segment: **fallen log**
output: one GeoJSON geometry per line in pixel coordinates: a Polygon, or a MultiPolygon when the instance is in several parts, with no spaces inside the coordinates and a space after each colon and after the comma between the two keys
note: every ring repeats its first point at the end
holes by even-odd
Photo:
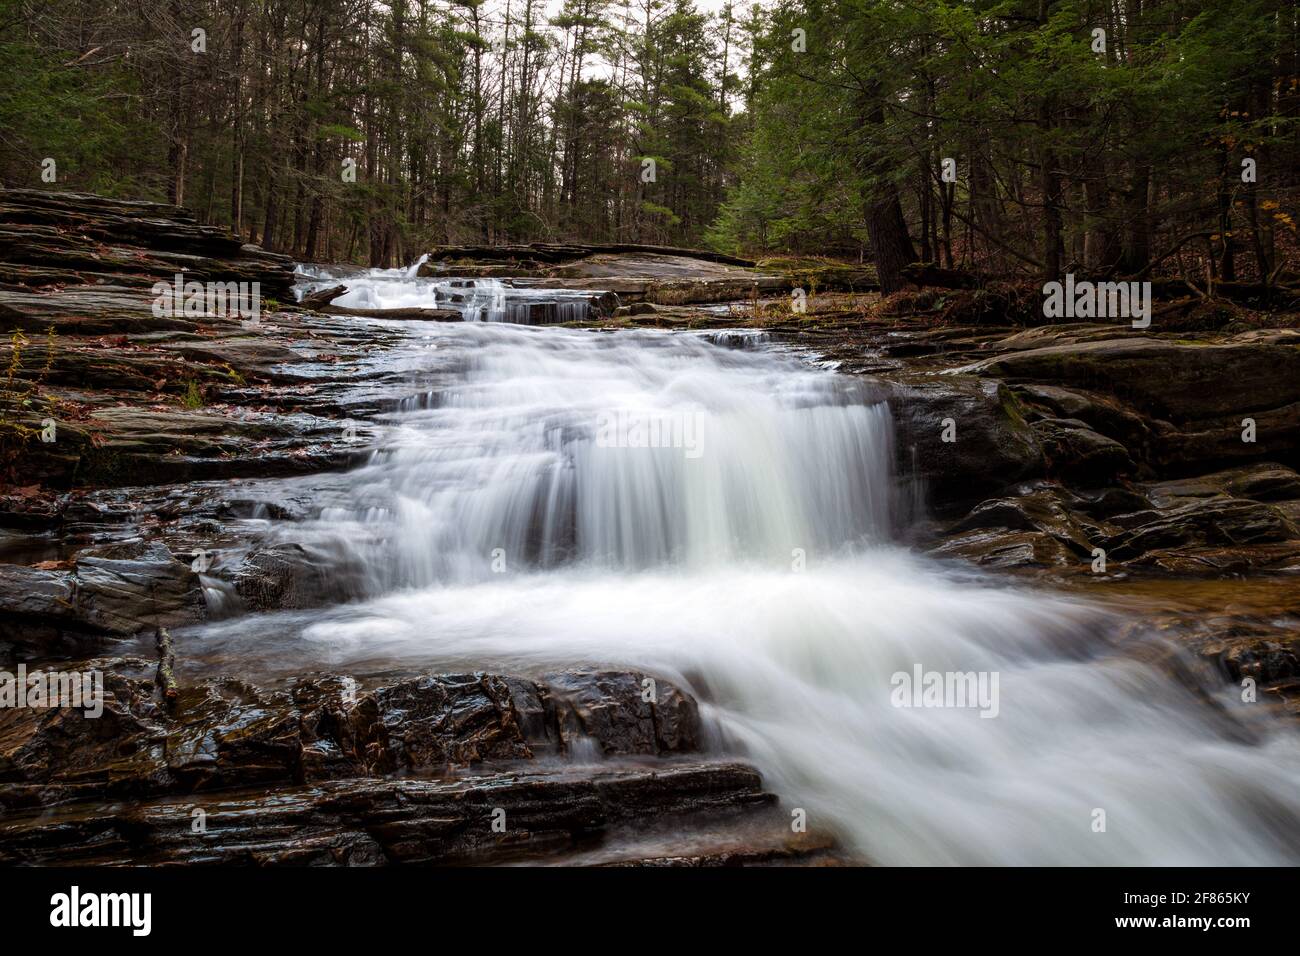
{"type": "Polygon", "coordinates": [[[170,632],[165,628],[158,628],[155,635],[159,659],[157,671],[158,686],[168,706],[173,704],[178,694],[178,687],[174,672],[175,659],[170,632]]]}
{"type": "MultiPolygon", "coordinates": [[[[1288,309],[1300,308],[1300,285],[1272,285],[1256,282],[1233,281],[1229,282],[1215,282],[1209,290],[1194,289],[1198,294],[1226,299],[1235,303],[1273,308],[1288,309]]],[[[1188,282],[1181,278],[1150,279],[1153,298],[1161,300],[1183,298],[1189,294],[1188,282]]]]}
{"type": "Polygon", "coordinates": [[[906,280],[919,287],[929,287],[951,289],[972,289],[978,287],[980,282],[976,276],[966,271],[943,268],[934,263],[924,262],[915,262],[902,267],[902,275],[906,280]]]}
{"type": "Polygon", "coordinates": [[[314,311],[320,311],[334,300],[347,292],[347,286],[341,284],[332,287],[305,294],[297,303],[299,307],[314,311]]]}
{"type": "Polygon", "coordinates": [[[353,308],[330,305],[326,305],[317,310],[325,314],[403,320],[418,320],[447,322],[462,321],[463,317],[460,311],[445,309],[405,308],[353,308]]]}

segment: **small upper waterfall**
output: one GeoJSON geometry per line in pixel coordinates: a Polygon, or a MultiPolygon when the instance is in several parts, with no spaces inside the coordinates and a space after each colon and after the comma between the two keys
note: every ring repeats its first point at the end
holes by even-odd
{"type": "Polygon", "coordinates": [[[517,324],[544,325],[586,321],[591,313],[592,293],[530,287],[522,279],[517,286],[496,278],[436,277],[419,277],[419,268],[428,261],[427,253],[409,267],[397,269],[353,269],[307,265],[298,266],[299,295],[340,284],[346,285],[349,291],[332,302],[337,305],[357,309],[393,309],[414,308],[458,310],[466,322],[499,322],[517,324]]]}
{"type": "Polygon", "coordinates": [[[420,256],[417,261],[407,268],[404,278],[408,280],[412,280],[418,277],[420,267],[428,261],[429,255],[426,253],[420,256]]]}

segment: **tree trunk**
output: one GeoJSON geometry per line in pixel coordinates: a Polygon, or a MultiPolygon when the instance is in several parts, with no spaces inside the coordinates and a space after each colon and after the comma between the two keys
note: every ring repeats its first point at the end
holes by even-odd
{"type": "Polygon", "coordinates": [[[867,205],[867,225],[872,247],[873,257],[882,294],[886,295],[905,289],[904,267],[915,261],[916,256],[907,228],[896,187],[890,183],[876,187],[867,205]]]}

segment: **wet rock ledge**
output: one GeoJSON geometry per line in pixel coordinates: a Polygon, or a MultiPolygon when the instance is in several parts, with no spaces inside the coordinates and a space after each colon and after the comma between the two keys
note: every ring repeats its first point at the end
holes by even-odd
{"type": "Polygon", "coordinates": [[[382,377],[378,370],[360,369],[341,383],[331,373],[341,362],[357,360],[397,339],[396,332],[359,327],[355,320],[319,314],[293,306],[293,262],[193,219],[185,210],[164,204],[115,200],[84,194],[0,188],[0,361],[8,372],[0,396],[0,481],[25,487],[41,498],[46,490],[294,474],[347,466],[358,451],[343,441],[347,420],[376,410],[365,382],[382,377]],[[257,316],[209,313],[155,314],[154,283],[173,284],[178,274],[187,282],[259,283],[260,308],[257,316]]]}
{"type": "Polygon", "coordinates": [[[363,690],[356,680],[342,675],[305,676],[274,692],[224,677],[183,688],[168,702],[153,660],[118,657],[69,663],[59,669],[102,672],[107,692],[103,715],[89,719],[80,709],[0,709],[0,863],[194,863],[362,865],[552,859],[602,846],[606,862],[656,862],[639,848],[635,832],[689,816],[690,834],[675,840],[672,862],[695,864],[781,860],[829,852],[829,840],[793,834],[753,769],[700,756],[702,728],[695,701],[670,683],[631,671],[572,671],[531,679],[481,673],[424,675],[363,690]],[[692,845],[743,826],[745,852],[691,853],[692,845]]]}

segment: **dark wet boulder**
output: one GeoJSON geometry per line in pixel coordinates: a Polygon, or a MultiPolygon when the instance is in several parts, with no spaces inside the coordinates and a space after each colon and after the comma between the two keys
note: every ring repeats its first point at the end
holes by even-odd
{"type": "MultiPolygon", "coordinates": [[[[0,781],[42,786],[45,800],[56,802],[76,797],[182,793],[232,786],[290,782],[299,779],[302,747],[298,713],[283,694],[268,695],[239,680],[217,679],[181,689],[173,704],[166,704],[157,690],[157,662],[136,658],[110,658],[57,665],[60,672],[98,675],[104,688],[101,713],[91,716],[83,709],[64,707],[0,709],[0,781]]],[[[0,786],[0,804],[12,799],[0,786]]]]}
{"type": "Polygon", "coordinates": [[[0,564],[0,653],[38,659],[61,658],[98,652],[106,640],[127,637],[162,626],[169,627],[199,622],[206,616],[206,606],[197,574],[160,543],[134,539],[117,544],[91,547],[79,553],[71,569],[47,569],[0,564]]]}
{"type": "Polygon", "coordinates": [[[1300,402],[1300,350],[1290,345],[1260,344],[1230,344],[1218,345],[1176,342],[1155,338],[1126,337],[1010,352],[978,363],[967,371],[1013,380],[1090,388],[1122,397],[1133,403],[1137,411],[1178,422],[1205,419],[1279,407],[1300,402]]]}
{"type": "Polygon", "coordinates": [[[941,556],[962,558],[990,568],[1086,566],[1091,559],[1092,541],[1100,532],[1097,523],[1075,510],[1078,497],[1055,483],[1039,482],[1018,487],[1013,495],[984,501],[974,507],[967,515],[948,527],[944,541],[931,552],[941,556]]]}
{"type": "Polygon", "coordinates": [[[102,715],[92,719],[66,708],[9,708],[0,713],[0,783],[45,786],[51,801],[75,796],[90,783],[109,793],[184,793],[233,787],[418,771],[435,773],[570,752],[581,738],[595,740],[605,756],[680,753],[696,749],[701,735],[696,702],[670,683],[630,672],[578,672],[554,675],[542,683],[481,673],[425,675],[363,691],[354,679],[336,674],[301,679],[285,691],[269,692],[234,678],[216,678],[181,687],[173,700],[165,702],[157,687],[157,662],[131,658],[104,658],[60,665],[61,670],[101,673],[106,691],[102,715]],[[650,686],[653,700],[643,699],[650,686]]]}
{"type": "Polygon", "coordinates": [[[99,796],[162,791],[172,783],[165,764],[166,718],[153,696],[152,664],[144,659],[95,659],[29,670],[81,675],[99,674],[103,689],[102,710],[68,706],[61,699],[59,707],[0,707],[0,806],[24,805],[33,791],[46,791],[57,799],[79,794],[99,796]]]}
{"type": "Polygon", "coordinates": [[[1274,463],[1260,463],[1259,465],[1233,470],[1222,474],[1225,490],[1235,496],[1264,502],[1300,500],[1300,475],[1290,468],[1274,463]]]}
{"type": "Polygon", "coordinates": [[[1036,567],[1081,570],[1090,569],[1100,547],[1112,574],[1131,568],[1201,574],[1237,573],[1257,568],[1289,569],[1300,563],[1300,533],[1291,504],[1270,504],[1232,496],[1227,487],[1287,488],[1282,472],[1261,467],[1257,484],[1250,481],[1251,468],[1198,478],[1076,492],[1055,483],[1032,483],[1017,487],[1014,494],[981,502],[962,518],[946,526],[931,553],[969,560],[990,568],[1036,567]]]}
{"type": "Polygon", "coordinates": [[[1012,392],[1001,383],[954,375],[920,377],[886,384],[886,395],[897,424],[897,444],[900,473],[916,478],[924,486],[927,503],[937,511],[949,513],[1002,490],[1014,483],[1043,475],[1045,462],[1040,440],[1024,416],[1024,410],[1012,392]]]}
{"type": "Polygon", "coordinates": [[[1226,640],[1226,646],[1219,655],[1220,664],[1231,680],[1238,683],[1248,677],[1259,683],[1271,683],[1285,679],[1300,677],[1300,642],[1293,640],[1284,642],[1240,637],[1226,640]]]}
{"type": "Polygon", "coordinates": [[[1121,560],[1134,558],[1147,552],[1192,546],[1237,546],[1276,543],[1300,538],[1295,526],[1277,508],[1257,502],[1231,499],[1225,497],[1193,501],[1159,512],[1157,516],[1117,535],[1106,543],[1108,553],[1121,560]]]}
{"type": "Polygon", "coordinates": [[[1161,473],[1183,474],[1231,462],[1263,458],[1291,459],[1300,452],[1300,349],[1290,342],[1245,341],[1216,344],[1174,341],[1162,338],[1127,336],[1089,341],[1077,341],[1009,352],[965,366],[962,371],[1007,380],[1033,400],[1058,405],[1060,415],[1079,418],[1120,443],[1161,473]],[[1086,392],[1118,399],[1130,414],[1141,416],[1150,440],[1141,444],[1130,426],[1094,402],[1088,409],[1060,394],[1061,390],[1086,392]],[[1254,427],[1254,441],[1243,440],[1248,418],[1254,427]]]}
{"type": "Polygon", "coordinates": [[[557,718],[555,700],[547,688],[533,681],[507,676],[505,682],[509,689],[516,722],[535,757],[564,754],[566,749],[557,718]]]}
{"type": "Polygon", "coordinates": [[[1269,503],[1294,519],[1300,503],[1300,477],[1290,468],[1271,462],[1261,462],[1197,476],[1147,483],[1143,487],[1153,506],[1165,509],[1200,501],[1227,498],[1269,503]]]}
{"type": "Polygon", "coordinates": [[[578,671],[547,675],[539,681],[485,674],[427,675],[359,694],[354,687],[331,690],[322,712],[337,741],[338,750],[362,761],[371,772],[390,772],[397,769],[439,769],[494,761],[526,759],[549,754],[588,754],[591,743],[601,755],[657,755],[698,750],[702,734],[696,701],[671,683],[632,671],[578,671]]]}
{"type": "Polygon", "coordinates": [[[356,746],[373,772],[386,773],[401,769],[441,769],[451,766],[465,766],[488,760],[527,759],[532,755],[514,710],[510,686],[499,676],[483,674],[429,675],[379,688],[362,696],[348,716],[356,746]]]}
{"type": "Polygon", "coordinates": [[[1247,462],[1262,459],[1281,459],[1300,462],[1300,402],[1281,407],[1243,412],[1221,417],[1185,423],[1172,423],[1158,419],[1150,421],[1152,434],[1150,460],[1158,473],[1172,475],[1194,474],[1236,462],[1247,462]],[[1243,440],[1253,429],[1254,441],[1243,440]]]}
{"type": "Polygon", "coordinates": [[[248,553],[228,571],[217,567],[214,572],[231,580],[246,608],[255,611],[314,608],[353,596],[346,585],[352,579],[348,569],[337,567],[297,543],[284,543],[256,549],[248,553]]]}
{"type": "Polygon", "coordinates": [[[1080,512],[1096,520],[1109,519],[1152,509],[1152,503],[1146,496],[1131,488],[1116,485],[1099,489],[1076,492],[1075,508],[1080,512]]]}
{"type": "Polygon", "coordinates": [[[1143,417],[1126,408],[1124,403],[1114,398],[1080,388],[1067,388],[1045,384],[1019,384],[1011,388],[1027,407],[1027,417],[1033,420],[1048,418],[1077,420],[1096,432],[1117,442],[1141,456],[1150,440],[1150,429],[1143,417]]]}
{"type": "Polygon", "coordinates": [[[1000,528],[982,528],[958,533],[947,537],[929,552],[937,557],[960,559],[990,570],[1008,570],[1028,568],[1064,568],[1079,562],[1072,551],[1051,535],[1035,531],[1016,531],[1000,528]]]}
{"type": "Polygon", "coordinates": [[[668,682],[632,672],[583,672],[548,675],[539,682],[484,674],[430,675],[365,692],[333,722],[341,728],[340,750],[360,758],[371,771],[385,773],[400,769],[438,769],[494,761],[528,759],[546,753],[586,752],[585,742],[592,741],[603,755],[662,754],[697,750],[701,734],[697,707],[693,699],[668,682]]]}
{"type": "Polygon", "coordinates": [[[0,628],[7,624],[15,630],[25,623],[33,623],[44,620],[54,624],[80,624],[75,604],[76,590],[71,572],[64,570],[49,570],[10,564],[0,564],[0,628]]]}
{"type": "Polygon", "coordinates": [[[309,781],[364,775],[368,772],[366,743],[358,738],[352,715],[360,694],[360,684],[355,678],[338,675],[328,676],[305,678],[295,682],[289,691],[298,714],[302,745],[301,765],[303,779],[309,781]]]}
{"type": "Polygon", "coordinates": [[[547,690],[555,698],[561,735],[571,749],[583,738],[593,739],[605,754],[655,754],[696,750],[699,745],[700,731],[698,709],[694,701],[670,683],[634,672],[596,671],[548,675],[544,680],[547,690]]]}
{"type": "Polygon", "coordinates": [[[109,634],[132,635],[147,629],[179,626],[200,621],[205,617],[205,604],[198,576],[189,565],[179,560],[162,543],[137,540],[120,544],[87,549],[78,554],[75,565],[78,614],[88,625],[109,634]]]}
{"type": "MultiPolygon", "coordinates": [[[[1271,606],[1269,615],[1243,614],[1240,610],[1190,615],[1185,612],[1175,613],[1162,623],[1165,630],[1176,629],[1182,636],[1182,641],[1203,660],[1212,664],[1223,678],[1239,686],[1244,694],[1246,679],[1253,681],[1256,700],[1259,704],[1279,703],[1293,716],[1300,716],[1296,691],[1300,689],[1300,630],[1296,626],[1300,605],[1292,593],[1283,592],[1284,598],[1271,606]]],[[[1242,699],[1242,703],[1253,707],[1256,703],[1242,699]]]]}
{"type": "Polygon", "coordinates": [[[180,690],[174,706],[170,709],[166,745],[166,765],[175,778],[175,786],[183,792],[268,782],[290,782],[301,777],[302,741],[299,716],[286,694],[268,695],[246,682],[228,678],[208,681],[180,690]]]}
{"type": "Polygon", "coordinates": [[[774,806],[757,773],[743,765],[677,762],[655,770],[616,761],[594,765],[585,749],[579,762],[529,761],[550,745],[552,757],[569,749],[578,734],[597,741],[606,755],[680,753],[694,747],[700,736],[696,703],[672,684],[632,672],[584,671],[554,675],[542,682],[484,674],[425,675],[366,690],[348,676],[328,675],[301,679],[284,691],[267,692],[236,678],[209,679],[183,688],[171,702],[158,693],[157,662],[140,658],[100,658],[66,665],[68,671],[100,673],[106,692],[97,718],[68,707],[0,708],[0,862],[89,863],[198,862],[270,865],[364,865],[496,859],[564,852],[607,828],[654,820],[669,827],[674,814],[735,814],[774,806]]]}
{"type": "Polygon", "coordinates": [[[24,566],[0,564],[0,660],[15,663],[19,660],[68,658],[95,652],[103,642],[105,635],[85,622],[77,609],[75,579],[68,570],[47,570],[24,566]]]}
{"type": "Polygon", "coordinates": [[[1135,463],[1124,445],[1093,430],[1083,421],[1076,419],[1044,418],[1033,422],[1033,431],[1038,435],[1046,457],[1048,472],[1083,487],[1096,486],[1133,473],[1136,469],[1135,463]]]}

